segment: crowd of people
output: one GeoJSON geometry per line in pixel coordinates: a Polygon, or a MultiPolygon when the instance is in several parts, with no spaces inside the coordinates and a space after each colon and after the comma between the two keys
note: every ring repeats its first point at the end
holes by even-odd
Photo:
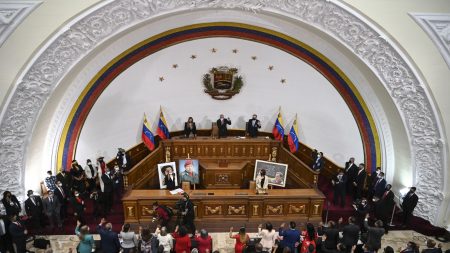
{"type": "MultiPolygon", "coordinates": [[[[0,217],[0,232],[2,232],[0,239],[0,252],[13,252],[20,253],[25,252],[26,239],[31,235],[30,230],[33,234],[55,233],[62,232],[68,218],[68,210],[72,210],[74,219],[81,224],[86,224],[86,207],[91,205],[93,218],[107,217],[112,212],[114,200],[120,201],[123,188],[123,173],[131,168],[131,159],[124,149],[119,147],[114,168],[109,168],[106,164],[103,157],[98,157],[95,166],[89,158],[83,168],[77,160],[73,160],[70,169],[61,169],[55,176],[51,171],[47,171],[47,177],[43,180],[45,188],[42,195],[35,194],[33,190],[27,190],[27,198],[22,205],[16,196],[9,191],[3,192],[2,204],[7,214],[0,217]],[[16,250],[12,251],[15,246],[16,250]]],[[[86,226],[79,226],[77,234],[84,235],[86,231],[86,226]]]]}

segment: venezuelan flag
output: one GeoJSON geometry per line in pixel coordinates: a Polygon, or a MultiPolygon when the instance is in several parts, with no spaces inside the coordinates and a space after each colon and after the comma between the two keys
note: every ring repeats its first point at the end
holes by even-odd
{"type": "Polygon", "coordinates": [[[170,139],[170,134],[168,128],[167,129],[167,124],[164,117],[162,110],[160,110],[160,118],[158,124],[157,133],[160,137],[162,139],[170,139]]]}
{"type": "Polygon", "coordinates": [[[282,125],[282,118],[281,113],[279,110],[278,116],[272,131],[273,134],[275,139],[283,141],[284,135],[284,129],[282,125]]]}
{"type": "Polygon", "coordinates": [[[289,133],[288,138],[288,142],[291,153],[295,153],[298,149],[299,145],[298,134],[297,115],[292,126],[289,133]]]}
{"type": "Polygon", "coordinates": [[[144,143],[148,148],[151,151],[155,149],[155,143],[154,136],[150,129],[151,129],[148,122],[146,117],[144,113],[144,119],[142,135],[142,139],[144,143]]]}

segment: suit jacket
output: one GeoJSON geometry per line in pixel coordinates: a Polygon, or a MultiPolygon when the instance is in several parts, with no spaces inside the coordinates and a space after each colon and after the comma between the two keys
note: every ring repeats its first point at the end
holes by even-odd
{"type": "Polygon", "coordinates": [[[247,130],[250,136],[252,137],[256,137],[258,134],[258,129],[261,128],[260,122],[257,118],[254,125],[253,124],[253,117],[251,120],[250,118],[247,124],[247,130]]]}
{"type": "Polygon", "coordinates": [[[324,242],[324,246],[328,249],[336,249],[336,246],[339,240],[339,230],[335,228],[326,228],[324,234],[325,234],[327,238],[324,242]]]}
{"type": "Polygon", "coordinates": [[[349,224],[343,227],[343,234],[342,243],[348,247],[348,246],[352,246],[357,244],[359,237],[360,227],[357,225],[353,224],[349,224]]]}
{"type": "Polygon", "coordinates": [[[70,189],[72,186],[72,178],[70,174],[66,172],[64,176],[61,172],[56,175],[57,180],[61,182],[62,183],[64,188],[66,189],[70,189]]]}
{"type": "Polygon", "coordinates": [[[346,184],[348,179],[347,176],[348,175],[343,174],[341,179],[339,182],[338,177],[338,175],[334,176],[332,180],[334,183],[335,190],[340,191],[344,190],[345,191],[346,184]]]}
{"type": "Polygon", "coordinates": [[[367,240],[366,245],[368,246],[369,250],[371,250],[375,251],[381,248],[381,239],[385,232],[385,230],[384,228],[374,227],[370,227],[368,224],[367,220],[364,221],[364,226],[367,230],[368,231],[367,236],[367,240]]]}
{"type": "Polygon", "coordinates": [[[384,178],[379,181],[378,177],[374,183],[373,192],[374,190],[374,196],[378,197],[379,199],[383,194],[385,190],[387,184],[385,179],[384,178]]]}
{"type": "Polygon", "coordinates": [[[43,208],[45,213],[49,216],[53,214],[59,215],[60,212],[61,204],[56,196],[53,196],[53,202],[50,202],[50,198],[48,197],[43,199],[43,208]]]}
{"type": "Polygon", "coordinates": [[[416,206],[418,202],[418,197],[415,193],[410,196],[409,197],[409,192],[407,195],[403,197],[402,208],[405,212],[412,212],[416,206]]]}
{"type": "Polygon", "coordinates": [[[385,192],[380,199],[376,207],[376,216],[381,219],[388,217],[391,215],[393,208],[395,204],[394,199],[394,194],[392,191],[388,191],[386,195],[386,192],[385,192]]]}
{"type": "Polygon", "coordinates": [[[60,190],[58,186],[55,188],[54,193],[54,194],[58,199],[61,205],[64,205],[69,196],[67,195],[69,192],[63,185],[60,190]],[[63,192],[60,191],[62,190],[63,192]],[[64,192],[64,196],[63,194],[64,192]]]}
{"type": "Polygon", "coordinates": [[[357,186],[355,187],[362,189],[364,186],[364,184],[367,174],[364,170],[364,168],[359,174],[359,170],[357,173],[355,177],[354,182],[356,182],[357,186]]]}
{"type": "Polygon", "coordinates": [[[15,214],[18,214],[22,211],[20,203],[18,200],[15,195],[11,195],[11,198],[9,202],[4,198],[2,199],[2,203],[8,216],[15,214]]]}
{"type": "Polygon", "coordinates": [[[345,165],[345,173],[349,179],[349,180],[353,181],[353,179],[356,175],[358,171],[358,167],[353,163],[350,167],[350,162],[346,162],[345,165]]]}
{"type": "Polygon", "coordinates": [[[186,136],[190,136],[189,135],[192,131],[192,134],[196,135],[196,127],[195,122],[192,122],[192,128],[189,128],[189,123],[187,122],[185,122],[184,127],[184,132],[186,136]]]}
{"type": "Polygon", "coordinates": [[[219,130],[219,136],[227,136],[227,125],[231,125],[231,121],[227,120],[229,119],[224,118],[222,123],[221,119],[218,119],[216,123],[217,123],[217,126],[219,130]]]}
{"type": "Polygon", "coordinates": [[[120,248],[120,244],[117,233],[108,230],[99,224],[97,227],[97,231],[100,235],[101,239],[101,246],[102,252],[115,253],[119,252],[120,248]]]}
{"type": "Polygon", "coordinates": [[[40,218],[40,217],[43,212],[43,206],[41,198],[38,196],[32,196],[35,200],[35,205],[33,202],[30,198],[30,196],[25,202],[25,210],[27,215],[30,216],[38,218],[40,218]]]}
{"type": "Polygon", "coordinates": [[[11,222],[9,225],[8,229],[14,243],[17,244],[25,245],[27,236],[24,232],[26,228],[25,227],[21,222],[11,222]]]}
{"type": "Polygon", "coordinates": [[[324,158],[322,157],[318,159],[316,157],[316,161],[315,159],[314,164],[312,168],[315,170],[321,170],[324,166],[324,158]]]}
{"type": "Polygon", "coordinates": [[[282,246],[285,247],[289,247],[291,250],[291,252],[296,252],[294,251],[295,247],[295,243],[300,241],[300,232],[296,229],[288,229],[284,230],[283,228],[279,228],[279,235],[282,236],[283,236],[283,240],[281,242],[282,246]]]}
{"type": "Polygon", "coordinates": [[[108,193],[113,192],[114,182],[113,183],[113,178],[105,174],[104,173],[101,177],[102,180],[104,185],[104,189],[103,192],[108,193]]]}
{"type": "Polygon", "coordinates": [[[175,177],[177,175],[173,174],[173,179],[171,179],[169,175],[165,175],[164,179],[164,183],[166,186],[168,190],[174,190],[176,188],[175,177]]]}

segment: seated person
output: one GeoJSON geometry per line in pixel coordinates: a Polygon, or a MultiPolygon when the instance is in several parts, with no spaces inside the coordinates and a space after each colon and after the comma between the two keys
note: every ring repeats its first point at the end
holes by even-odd
{"type": "Polygon", "coordinates": [[[259,173],[256,178],[256,193],[259,194],[266,194],[268,187],[269,179],[267,175],[266,176],[266,171],[265,169],[261,169],[259,172],[259,173]]]}
{"type": "Polygon", "coordinates": [[[196,137],[196,127],[195,122],[194,122],[192,117],[189,117],[187,122],[185,122],[184,129],[184,134],[186,138],[188,138],[190,134],[191,133],[192,133],[194,138],[196,137]]]}

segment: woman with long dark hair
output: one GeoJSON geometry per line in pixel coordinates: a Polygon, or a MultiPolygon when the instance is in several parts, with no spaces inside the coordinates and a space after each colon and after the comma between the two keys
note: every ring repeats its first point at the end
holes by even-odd
{"type": "Polygon", "coordinates": [[[303,241],[302,241],[300,253],[315,253],[316,251],[316,241],[318,237],[317,232],[316,232],[313,224],[309,223],[307,223],[306,230],[302,232],[302,235],[303,241]],[[310,245],[313,245],[314,249],[315,250],[311,252],[309,248],[310,248],[310,245]]]}
{"type": "Polygon", "coordinates": [[[229,236],[231,239],[235,239],[236,240],[235,247],[235,253],[241,253],[245,250],[248,240],[249,242],[249,237],[247,233],[246,235],[246,231],[245,227],[241,227],[238,234],[233,235],[233,227],[230,228],[229,236]]]}

